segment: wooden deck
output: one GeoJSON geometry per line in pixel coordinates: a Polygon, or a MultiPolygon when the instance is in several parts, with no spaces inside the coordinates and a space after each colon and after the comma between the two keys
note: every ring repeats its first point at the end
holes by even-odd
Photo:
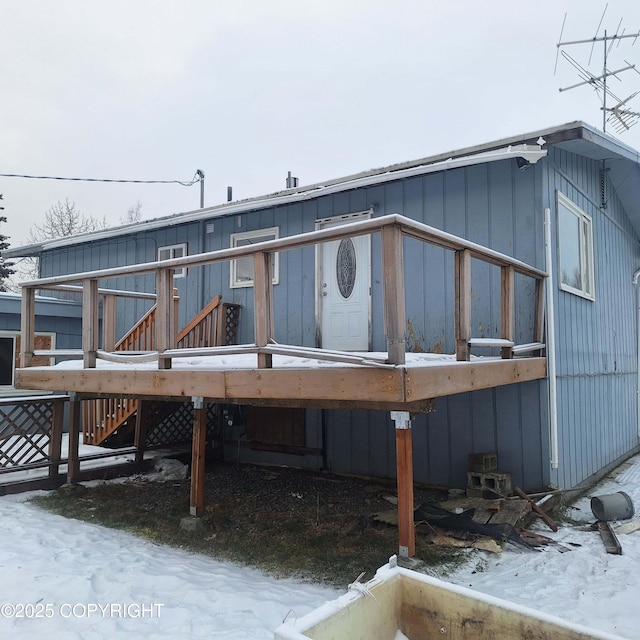
{"type": "Polygon", "coordinates": [[[546,374],[546,359],[538,357],[508,359],[480,358],[471,361],[431,362],[386,368],[352,365],[304,367],[236,368],[217,369],[191,368],[187,364],[166,370],[110,365],[106,362],[93,369],[61,367],[36,367],[17,369],[16,383],[18,387],[57,391],[63,390],[77,393],[82,397],[107,397],[111,396],[183,400],[197,397],[212,402],[269,406],[337,408],[419,412],[428,408],[430,401],[437,397],[543,378],[546,374]]]}
{"type": "MultiPolygon", "coordinates": [[[[543,295],[546,273],[506,255],[404,217],[394,214],[270,241],[169,260],[53,277],[23,283],[20,368],[16,370],[16,387],[72,393],[69,439],[70,459],[77,460],[77,442],[80,432],[80,406],[82,398],[127,397],[193,401],[194,411],[190,513],[198,517],[204,513],[204,461],[207,401],[272,406],[388,410],[395,425],[398,495],[399,552],[403,557],[415,554],[411,414],[430,409],[433,398],[543,378],[546,374],[543,295]],[[385,354],[350,353],[275,344],[274,297],[271,266],[273,254],[357,236],[379,234],[382,272],[381,316],[386,342],[385,354]],[[173,282],[174,270],[247,258],[253,258],[253,344],[230,347],[178,348],[173,282]],[[448,360],[416,359],[417,354],[407,353],[407,330],[404,257],[404,238],[409,238],[454,252],[453,333],[455,354],[448,360]],[[38,351],[35,344],[35,295],[37,289],[77,290],[83,298],[82,349],[68,351],[38,351]],[[156,302],[153,349],[144,352],[114,351],[116,300],[121,297],[153,297],[156,302]],[[499,325],[498,336],[472,336],[472,260],[481,261],[500,269],[499,325]],[[533,326],[525,344],[516,344],[516,276],[534,279],[529,301],[533,326]],[[156,294],[100,288],[105,280],[145,273],[156,274],[156,294]],[[74,363],[64,363],[51,367],[33,366],[38,357],[79,359],[74,363]],[[473,358],[470,351],[476,347],[499,349],[500,358],[473,358]],[[102,336],[99,331],[100,298],[103,302],[102,336]],[[249,356],[251,361],[242,365],[232,360],[249,356]],[[227,359],[223,363],[207,360],[222,355],[227,359]]],[[[69,481],[77,481],[77,463],[69,465],[69,481]]]]}

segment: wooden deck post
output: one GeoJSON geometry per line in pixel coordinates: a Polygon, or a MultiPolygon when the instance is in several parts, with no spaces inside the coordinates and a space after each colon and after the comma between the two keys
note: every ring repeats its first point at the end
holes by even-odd
{"type": "Polygon", "coordinates": [[[36,289],[29,287],[22,287],[21,315],[21,342],[20,367],[25,368],[31,366],[35,344],[35,299],[36,289]]]}
{"type": "Polygon", "coordinates": [[[61,447],[63,428],[64,408],[65,402],[64,398],[52,401],[52,418],[49,445],[48,454],[49,460],[52,464],[49,467],[49,478],[52,480],[57,480],[59,475],[59,464],[61,456],[61,447]]]}
{"type": "Polygon", "coordinates": [[[194,412],[192,447],[191,482],[190,493],[190,516],[202,516],[204,513],[205,502],[204,498],[205,468],[206,428],[207,415],[206,405],[202,397],[192,397],[194,412]]]}
{"type": "MultiPolygon", "coordinates": [[[[513,265],[501,267],[501,338],[513,342],[515,337],[515,271],[513,265]]],[[[513,358],[513,347],[502,347],[501,352],[502,358],[513,358]]]]}
{"type": "Polygon", "coordinates": [[[103,349],[106,351],[111,352],[115,350],[116,338],[115,340],[116,330],[116,303],[117,299],[115,295],[103,295],[103,349]]]}
{"type": "Polygon", "coordinates": [[[162,357],[162,353],[166,350],[175,347],[175,332],[173,284],[173,269],[162,268],[157,271],[156,282],[156,319],[155,323],[156,329],[155,343],[158,351],[158,369],[171,369],[171,358],[162,357]]]}
{"type": "Polygon", "coordinates": [[[144,455],[146,443],[147,431],[147,419],[148,401],[143,400],[139,400],[138,403],[135,419],[134,444],[136,450],[135,453],[135,462],[140,468],[144,460],[144,455]]]}
{"type": "Polygon", "coordinates": [[[409,412],[391,411],[391,419],[395,422],[396,440],[398,511],[399,551],[399,557],[415,557],[414,501],[413,480],[412,442],[411,420],[409,412]]]}
{"type": "MultiPolygon", "coordinates": [[[[255,342],[258,347],[263,347],[270,343],[274,338],[273,285],[271,263],[271,254],[267,252],[254,253],[254,322],[255,342]]],[[[272,368],[272,354],[258,353],[258,368],[272,368]]]]}
{"type": "Polygon", "coordinates": [[[81,415],[81,402],[76,393],[70,394],[70,408],[69,427],[68,444],[67,483],[74,484],[78,482],[79,478],[80,465],[78,452],[79,446],[80,427],[81,415]]]}
{"type": "Polygon", "coordinates": [[[405,364],[405,328],[406,322],[403,251],[403,237],[399,225],[388,225],[381,229],[382,241],[383,297],[385,334],[387,338],[387,349],[390,363],[400,365],[405,364]]]}
{"type": "Polygon", "coordinates": [[[96,368],[96,354],[98,347],[98,282],[94,279],[83,279],[82,308],[82,330],[83,356],[83,368],[96,368]]]}
{"type": "Polygon", "coordinates": [[[464,249],[455,251],[454,257],[455,267],[455,275],[454,279],[455,291],[455,329],[456,351],[456,359],[460,361],[466,361],[470,360],[470,356],[469,341],[471,337],[471,255],[469,250],[464,249]]]}
{"type": "Polygon", "coordinates": [[[545,295],[545,281],[542,277],[535,280],[535,295],[534,322],[534,341],[540,343],[544,342],[544,337],[545,329],[544,325],[545,309],[544,305],[545,295]]]}

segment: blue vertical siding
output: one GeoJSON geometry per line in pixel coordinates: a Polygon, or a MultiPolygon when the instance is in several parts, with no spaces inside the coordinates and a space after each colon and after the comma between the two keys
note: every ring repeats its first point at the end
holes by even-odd
{"type": "MultiPolygon", "coordinates": [[[[638,445],[636,408],[637,362],[636,292],[631,280],[634,271],[640,264],[638,239],[611,185],[607,185],[608,201],[605,209],[600,202],[600,164],[560,150],[551,150],[545,179],[548,204],[552,212],[553,244],[557,247],[556,222],[556,192],[560,191],[592,218],[595,270],[595,301],[588,300],[559,289],[557,273],[552,284],[555,297],[556,345],[558,392],[559,464],[557,471],[552,469],[552,480],[560,486],[575,486],[632,451],[638,445]]],[[[557,252],[554,252],[554,267],[557,272],[557,252]]]]}
{"type": "MultiPolygon", "coordinates": [[[[41,263],[43,276],[156,260],[157,247],[187,242],[190,254],[229,247],[232,233],[278,226],[281,237],[313,230],[318,219],[372,209],[374,217],[396,212],[513,256],[540,269],[544,267],[543,208],[552,209],[553,259],[557,268],[556,191],[562,192],[593,219],[596,297],[594,302],[560,290],[554,278],[558,382],[559,468],[551,470],[546,381],[537,381],[437,399],[434,413],[417,416],[413,424],[415,473],[418,482],[465,486],[467,454],[482,451],[497,451],[500,468],[513,474],[514,482],[530,489],[552,482],[563,487],[575,486],[637,446],[636,386],[637,382],[635,292],[630,276],[640,264],[639,240],[610,183],[606,209],[600,203],[600,164],[551,146],[548,157],[522,171],[512,159],[424,175],[212,220],[214,233],[205,233],[205,220],[44,253],[41,263]]],[[[453,353],[454,269],[452,253],[405,239],[405,271],[408,283],[425,282],[407,295],[407,335],[409,350],[453,353]]],[[[393,476],[395,472],[394,431],[388,413],[357,411],[308,412],[307,437],[309,447],[325,447],[327,466],[336,471],[393,476]]],[[[276,339],[280,342],[316,346],[315,289],[315,250],[305,249],[280,254],[279,284],[274,287],[276,339]]],[[[253,342],[253,288],[230,289],[228,263],[190,269],[189,277],[175,280],[180,296],[180,325],[184,324],[210,299],[220,293],[225,300],[242,304],[240,342],[253,342]]],[[[472,332],[478,336],[498,336],[500,283],[498,268],[472,261],[472,332]]],[[[386,349],[382,325],[382,279],[379,236],[372,236],[372,349],[386,349]]],[[[516,340],[526,343],[533,338],[532,281],[516,276],[516,340]]],[[[118,330],[124,332],[149,306],[148,302],[121,302],[118,330]]],[[[150,275],[116,279],[110,286],[153,292],[156,284],[150,275]]],[[[275,462],[286,460],[273,453],[260,455],[275,462]]]]}

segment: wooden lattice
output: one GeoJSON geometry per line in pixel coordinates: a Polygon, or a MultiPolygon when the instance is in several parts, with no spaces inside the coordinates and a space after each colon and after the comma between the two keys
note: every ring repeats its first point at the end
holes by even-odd
{"type": "Polygon", "coordinates": [[[49,459],[49,449],[53,420],[53,404],[47,400],[0,405],[0,467],[13,467],[49,459]]]}
{"type": "MultiPolygon", "coordinates": [[[[163,420],[148,434],[146,443],[147,447],[160,444],[176,444],[191,441],[193,430],[193,404],[190,402],[185,402],[172,412],[163,420]]],[[[212,440],[218,437],[220,432],[220,427],[218,405],[211,404],[207,406],[207,439],[212,440]]]]}
{"type": "Polygon", "coordinates": [[[222,308],[224,316],[224,340],[220,344],[229,345],[233,345],[237,344],[237,337],[241,305],[228,303],[223,303],[222,308]]]}

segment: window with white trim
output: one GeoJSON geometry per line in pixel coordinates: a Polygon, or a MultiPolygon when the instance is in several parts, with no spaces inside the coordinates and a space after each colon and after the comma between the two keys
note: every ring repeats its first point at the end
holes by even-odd
{"type": "Polygon", "coordinates": [[[561,289],[591,300],[595,300],[594,275],[594,257],[592,219],[562,193],[557,192],[558,232],[559,281],[561,289]]]}
{"type": "MultiPolygon", "coordinates": [[[[230,288],[251,287],[254,283],[254,276],[253,255],[232,260],[230,264],[230,288]]],[[[232,234],[230,238],[230,247],[243,247],[279,238],[279,227],[270,228],[232,234]]],[[[272,283],[277,285],[279,276],[279,258],[278,253],[274,253],[272,263],[272,283]]]]}
{"type": "MultiPolygon", "coordinates": [[[[173,245],[158,247],[158,260],[168,260],[182,257],[187,255],[187,243],[182,243],[173,245]]],[[[174,278],[185,277],[187,272],[186,267],[174,269],[174,278]]]]}

